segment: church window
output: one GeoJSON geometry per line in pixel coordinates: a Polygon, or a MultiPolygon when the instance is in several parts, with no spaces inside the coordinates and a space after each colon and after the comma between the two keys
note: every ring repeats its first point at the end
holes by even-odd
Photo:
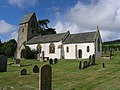
{"type": "Polygon", "coordinates": [[[40,54],[42,49],[42,48],[40,44],[38,44],[37,46],[37,50],[40,54]]]}
{"type": "Polygon", "coordinates": [[[49,53],[55,53],[55,46],[52,42],[49,46],[49,53]]]}
{"type": "Polygon", "coordinates": [[[24,32],[24,28],[23,27],[22,32],[24,32]]]}
{"type": "Polygon", "coordinates": [[[87,47],[87,52],[89,52],[90,51],[90,47],[88,45],[87,47]]]}
{"type": "Polygon", "coordinates": [[[66,47],[66,50],[68,54],[69,52],[69,47],[66,47]]]}
{"type": "Polygon", "coordinates": [[[98,45],[98,51],[100,51],[100,39],[98,37],[98,43],[97,41],[98,45]]]}

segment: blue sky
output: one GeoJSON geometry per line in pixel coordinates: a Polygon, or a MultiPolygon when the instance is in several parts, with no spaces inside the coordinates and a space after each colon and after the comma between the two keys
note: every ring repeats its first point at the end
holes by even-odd
{"type": "Polygon", "coordinates": [[[17,39],[19,23],[24,15],[31,12],[36,12],[37,18],[40,19],[48,19],[51,21],[50,22],[49,26],[55,28],[58,33],[63,32],[65,32],[69,30],[72,33],[77,33],[96,30],[96,28],[97,24],[100,28],[100,30],[102,37],[103,41],[113,40],[116,39],[120,39],[120,24],[119,26],[120,20],[120,0],[115,0],[117,1],[111,0],[0,0],[0,29],[1,27],[0,34],[0,38],[2,41],[6,41],[13,38],[16,39],[17,39]]]}

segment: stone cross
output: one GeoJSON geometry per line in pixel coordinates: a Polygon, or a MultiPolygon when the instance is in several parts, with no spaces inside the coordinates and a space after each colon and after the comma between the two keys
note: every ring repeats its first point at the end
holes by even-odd
{"type": "Polygon", "coordinates": [[[3,54],[1,55],[0,56],[0,72],[6,72],[7,70],[7,57],[3,54]]]}
{"type": "Polygon", "coordinates": [[[43,65],[41,68],[39,78],[39,90],[52,90],[52,67],[49,65],[43,65]]]}

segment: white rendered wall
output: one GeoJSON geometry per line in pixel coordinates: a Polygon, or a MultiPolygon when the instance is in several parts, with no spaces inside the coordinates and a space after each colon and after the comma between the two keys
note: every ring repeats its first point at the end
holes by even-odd
{"type": "MultiPolygon", "coordinates": [[[[42,43],[40,44],[42,48],[41,52],[42,51],[44,51],[45,58],[46,57],[48,57],[53,59],[56,58],[61,59],[61,48],[59,48],[58,49],[59,45],[63,44],[60,42],[56,42],[52,44],[56,45],[55,46],[55,53],[49,53],[49,45],[52,43],[42,43]]],[[[36,48],[38,44],[34,44],[30,45],[26,45],[28,46],[33,50],[37,50],[37,48],[36,48]]],[[[41,54],[41,56],[42,56],[42,55],[41,54]]]]}
{"type": "Polygon", "coordinates": [[[77,58],[78,56],[78,50],[81,49],[82,51],[82,59],[90,58],[89,57],[89,56],[94,54],[95,52],[95,48],[94,50],[95,46],[94,48],[94,42],[92,43],[87,43],[73,44],[64,44],[64,58],[67,59],[76,59],[76,51],[77,51],[77,58]],[[91,47],[90,48],[90,50],[91,51],[87,52],[87,46],[91,47]],[[68,54],[66,48],[69,47],[69,51],[68,54]],[[76,49],[75,51],[75,47],[77,44],[77,50],[76,49]]]}

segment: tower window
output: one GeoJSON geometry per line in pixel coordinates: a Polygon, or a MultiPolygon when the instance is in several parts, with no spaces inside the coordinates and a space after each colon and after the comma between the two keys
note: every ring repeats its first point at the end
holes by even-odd
{"type": "Polygon", "coordinates": [[[22,32],[24,32],[24,28],[23,27],[22,32]]]}
{"type": "Polygon", "coordinates": [[[90,48],[91,47],[87,46],[87,52],[90,52],[90,48]]]}

